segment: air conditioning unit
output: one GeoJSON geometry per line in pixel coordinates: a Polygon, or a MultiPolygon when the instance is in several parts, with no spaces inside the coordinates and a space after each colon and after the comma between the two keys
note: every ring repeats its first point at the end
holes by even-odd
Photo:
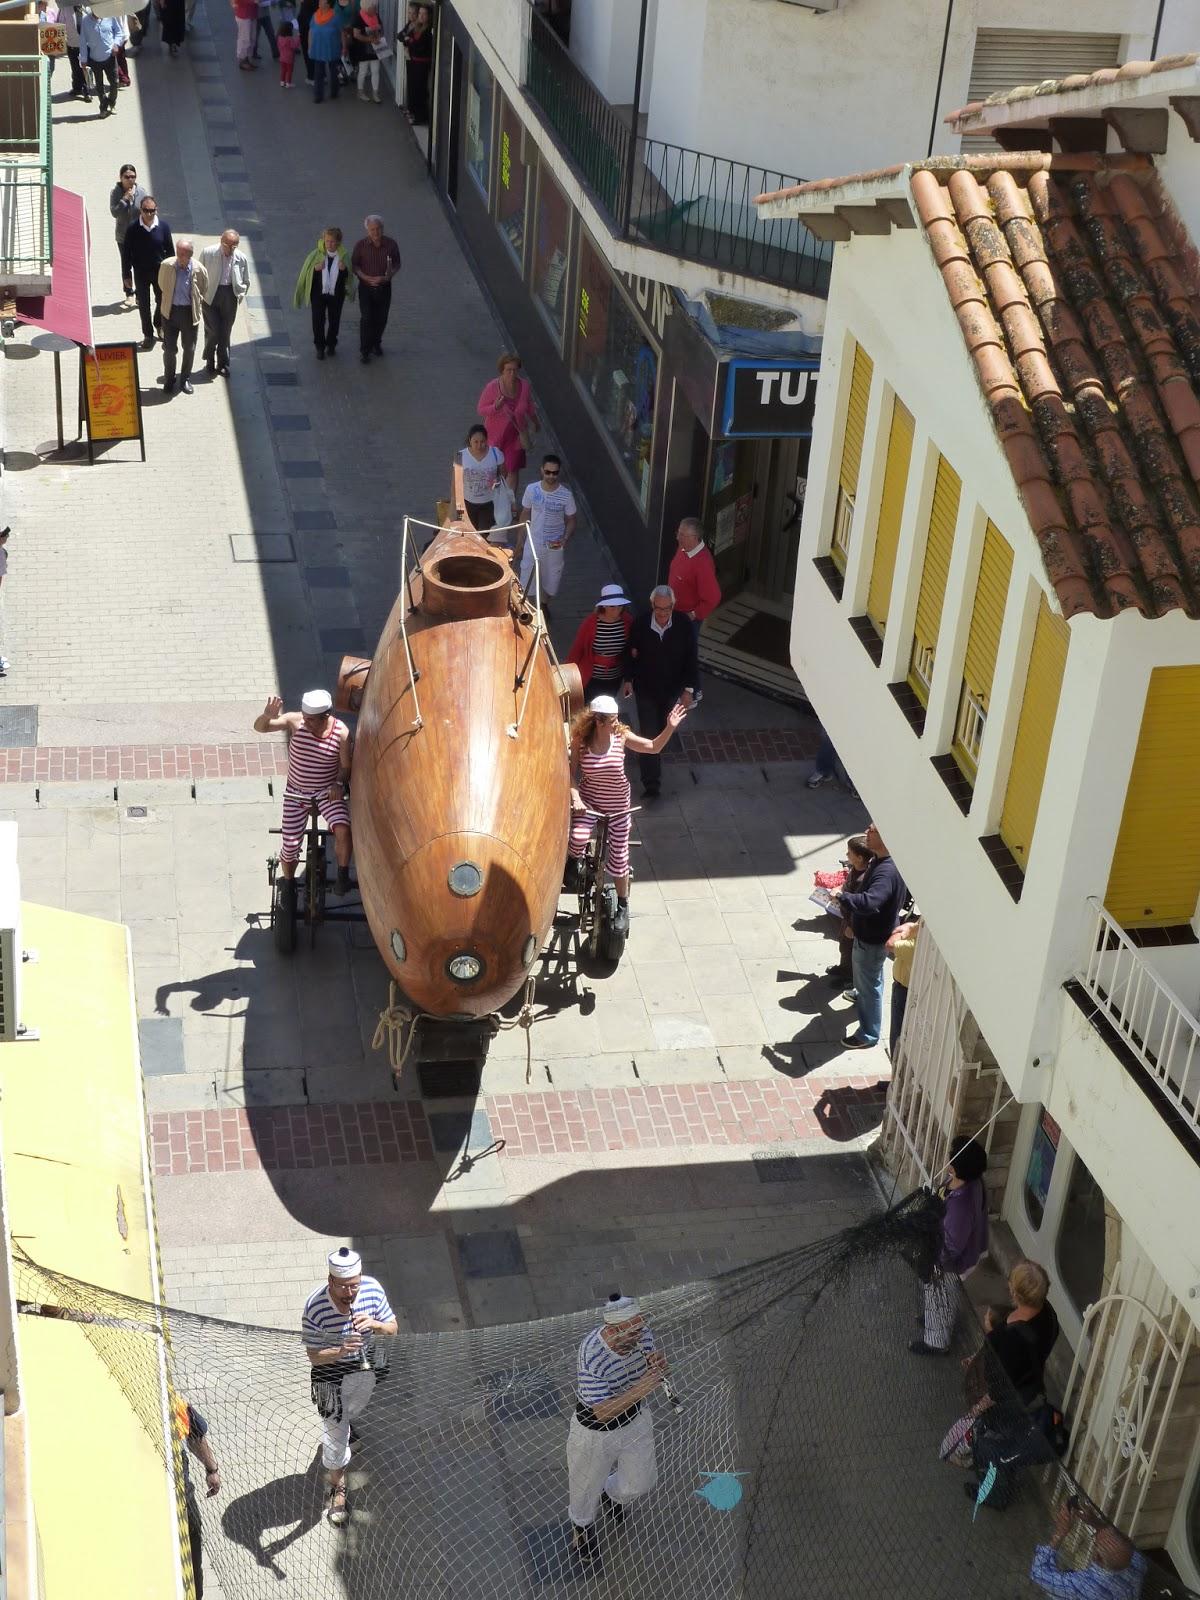
{"type": "Polygon", "coordinates": [[[23,948],[21,933],[21,904],[17,846],[18,828],[15,822],[3,820],[0,824],[0,1042],[37,1039],[36,1032],[23,1027],[20,1019],[22,967],[29,955],[23,948]]]}

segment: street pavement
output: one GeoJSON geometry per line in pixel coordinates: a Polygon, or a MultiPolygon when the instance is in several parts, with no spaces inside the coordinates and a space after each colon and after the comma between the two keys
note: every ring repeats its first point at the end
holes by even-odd
{"type": "MultiPolygon", "coordinates": [[[[579,1309],[619,1286],[635,1292],[693,1279],[829,1233],[879,1205],[862,1153],[881,1119],[889,1067],[884,1051],[841,1052],[852,1008],[822,976],[835,954],[830,919],[808,900],[814,870],[836,866],[845,836],[867,820],[853,796],[805,787],[817,730],[803,714],[714,681],[668,765],[663,801],[637,815],[632,938],[617,971],[581,971],[566,918],[539,969],[536,1025],[496,1037],[478,1096],[425,1094],[410,1063],[396,1086],[373,1039],[388,982],[365,928],[328,929],[284,959],[271,946],[266,865],[279,815],[283,746],[248,731],[266,696],[327,680],[343,651],[371,649],[397,587],[403,515],[430,518],[481,387],[505,343],[395,108],[281,93],[270,61],[255,76],[234,70],[230,11],[214,5],[177,61],[150,45],[110,121],[63,97],[55,107],[56,175],[89,198],[97,339],[138,338],[136,314],[124,312],[105,200],[122,160],[136,161],[175,232],[205,240],[233,222],[251,256],[253,288],[235,331],[233,374],[166,401],[153,386],[159,355],[141,356],[148,462],[119,445],[95,465],[54,452],[51,360],[10,358],[4,366],[5,519],[14,525],[6,596],[10,675],[0,686],[0,815],[18,819],[23,897],[127,923],[130,928],[167,1294],[176,1305],[231,1318],[292,1327],[333,1243],[356,1241],[413,1330],[478,1326],[579,1309]],[[382,361],[360,368],[351,308],[337,361],[315,362],[305,312],[290,308],[297,266],[325,223],[340,223],[352,243],[365,212],[381,211],[405,254],[382,361]]],[[[585,509],[554,628],[562,649],[614,566],[585,509]]]]}

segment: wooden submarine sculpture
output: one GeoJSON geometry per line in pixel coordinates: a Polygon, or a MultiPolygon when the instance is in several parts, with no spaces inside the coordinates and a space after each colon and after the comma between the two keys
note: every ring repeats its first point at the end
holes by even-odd
{"type": "Polygon", "coordinates": [[[365,913],[375,944],[414,1014],[460,1022],[489,1017],[514,995],[527,980],[555,919],[571,813],[566,724],[583,700],[577,668],[559,664],[532,596],[524,596],[507,552],[459,521],[441,528],[404,581],[371,662],[346,657],[339,676],[338,709],[358,713],[350,804],[357,873],[365,913]]]}

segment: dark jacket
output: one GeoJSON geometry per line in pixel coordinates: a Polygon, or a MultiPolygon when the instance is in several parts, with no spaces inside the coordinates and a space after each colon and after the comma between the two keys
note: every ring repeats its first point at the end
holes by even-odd
{"type": "Polygon", "coordinates": [[[159,218],[154,230],[146,230],[138,220],[131,224],[125,234],[121,249],[123,271],[127,274],[135,273],[142,278],[156,279],[161,262],[175,256],[175,247],[170,228],[159,218]]]}
{"type": "Polygon", "coordinates": [[[844,909],[848,912],[855,937],[865,944],[885,945],[898,924],[901,908],[907,897],[907,889],[892,858],[888,856],[873,861],[863,877],[861,890],[853,892],[839,891],[838,897],[844,909]]]}
{"type": "Polygon", "coordinates": [[[1031,1406],[1043,1391],[1045,1364],[1059,1334],[1059,1318],[1047,1302],[1033,1319],[1016,1323],[1006,1322],[987,1335],[986,1341],[1024,1403],[1031,1406]]]}
{"type": "Polygon", "coordinates": [[[627,638],[622,675],[624,680],[632,682],[635,693],[663,702],[673,701],[686,688],[694,687],[698,674],[696,630],[687,618],[677,613],[673,614],[672,622],[661,637],[652,627],[652,612],[635,618],[627,638]]]}

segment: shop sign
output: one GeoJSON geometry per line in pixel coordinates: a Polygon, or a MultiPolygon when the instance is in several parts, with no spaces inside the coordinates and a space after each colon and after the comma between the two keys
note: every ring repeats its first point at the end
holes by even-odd
{"type": "Polygon", "coordinates": [[[65,56],[67,52],[67,39],[65,26],[55,23],[44,23],[39,26],[39,40],[40,50],[43,55],[53,58],[65,56]]]}
{"type": "Polygon", "coordinates": [[[724,437],[807,437],[812,433],[819,363],[817,359],[794,361],[758,361],[738,357],[726,365],[725,402],[722,433],[724,437]]]}
{"type": "Polygon", "coordinates": [[[97,443],[132,439],[140,441],[144,460],[145,450],[137,366],[136,348],[131,342],[96,346],[94,350],[81,352],[81,421],[86,424],[90,459],[94,459],[94,447],[97,443]]]}
{"type": "Polygon", "coordinates": [[[626,272],[622,277],[640,312],[660,342],[664,336],[667,320],[673,309],[671,289],[655,281],[626,272]]]}

